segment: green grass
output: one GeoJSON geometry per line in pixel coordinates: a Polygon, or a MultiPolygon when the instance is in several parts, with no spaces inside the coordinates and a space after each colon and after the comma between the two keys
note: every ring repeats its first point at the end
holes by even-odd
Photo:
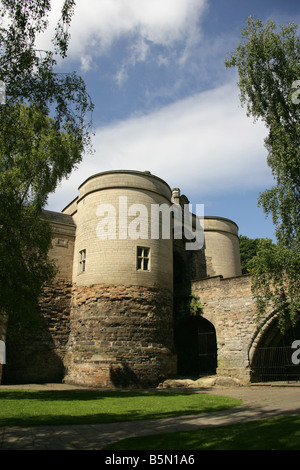
{"type": "Polygon", "coordinates": [[[233,408],[242,402],[233,398],[204,394],[189,393],[147,392],[121,392],[79,391],[75,390],[69,391],[6,390],[5,390],[0,390],[0,426],[22,426],[76,424],[91,424],[148,419],[155,419],[216,411],[233,408]]]}
{"type": "Polygon", "coordinates": [[[106,448],[106,450],[216,450],[300,450],[300,416],[293,416],[289,417],[280,417],[242,424],[201,429],[194,431],[170,433],[143,437],[126,439],[115,443],[106,448]]]}

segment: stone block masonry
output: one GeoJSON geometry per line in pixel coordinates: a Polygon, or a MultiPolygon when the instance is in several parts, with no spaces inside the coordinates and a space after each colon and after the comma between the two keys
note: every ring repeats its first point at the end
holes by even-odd
{"type": "Polygon", "coordinates": [[[192,282],[192,292],[200,298],[203,309],[203,316],[213,324],[216,331],[218,354],[218,363],[217,374],[224,375],[238,378],[245,383],[249,382],[250,378],[249,349],[258,326],[256,322],[256,308],[251,289],[251,276],[246,275],[233,278],[224,279],[220,276],[192,282]]]}
{"type": "MultiPolygon", "coordinates": [[[[38,308],[38,313],[40,317],[39,323],[30,328],[25,328],[18,334],[8,335],[7,342],[7,360],[6,364],[3,368],[3,383],[31,383],[54,382],[61,382],[65,374],[64,359],[67,344],[70,332],[71,288],[71,283],[62,280],[56,279],[54,283],[45,287],[43,295],[40,300],[38,308]]],[[[10,326],[13,332],[15,327],[12,323],[10,326]]]]}
{"type": "Polygon", "coordinates": [[[70,333],[65,360],[66,374],[64,382],[103,387],[148,387],[155,386],[163,380],[176,374],[176,358],[173,342],[173,302],[172,293],[166,289],[137,286],[128,286],[95,285],[91,286],[73,286],[73,305],[71,314],[70,333]]]}

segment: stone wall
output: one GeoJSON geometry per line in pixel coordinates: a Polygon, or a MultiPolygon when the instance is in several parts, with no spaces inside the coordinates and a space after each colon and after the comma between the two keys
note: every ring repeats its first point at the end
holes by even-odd
{"type": "Polygon", "coordinates": [[[9,324],[9,328],[7,340],[7,345],[6,364],[3,368],[3,374],[2,383],[31,383],[54,382],[61,382],[65,374],[64,361],[65,352],[70,330],[71,290],[71,284],[62,280],[57,279],[54,283],[44,288],[44,295],[41,297],[37,314],[38,323],[34,324],[30,328],[24,328],[21,332],[17,333],[13,324],[9,324]]]}
{"type": "Polygon", "coordinates": [[[43,218],[51,224],[52,230],[52,243],[48,256],[54,260],[57,268],[57,279],[62,279],[68,282],[72,282],[72,272],[73,266],[74,248],[76,227],[71,216],[64,214],[43,210],[43,218]]]}
{"type": "Polygon", "coordinates": [[[172,307],[173,301],[171,292],[167,290],[134,286],[119,286],[95,285],[90,287],[84,286],[73,287],[73,308],[71,318],[71,331],[65,363],[67,370],[64,382],[95,386],[108,387],[123,386],[127,387],[134,386],[154,386],[164,379],[176,374],[176,359],[173,343],[172,307]]]}
{"type": "Polygon", "coordinates": [[[218,357],[218,366],[217,373],[220,375],[226,375],[238,378],[243,382],[248,382],[250,378],[249,351],[253,338],[257,332],[256,313],[255,305],[251,291],[251,277],[246,275],[240,277],[224,279],[220,276],[192,282],[192,293],[196,294],[200,298],[203,309],[203,317],[210,321],[215,327],[217,339],[218,357]]]}
{"type": "Polygon", "coordinates": [[[7,339],[7,362],[3,369],[2,383],[29,383],[62,382],[104,387],[140,387],[155,386],[166,378],[176,375],[176,356],[173,343],[173,300],[171,291],[154,288],[98,285],[89,287],[75,287],[57,278],[54,283],[45,288],[39,304],[40,325],[24,330],[18,335],[7,339]]]}

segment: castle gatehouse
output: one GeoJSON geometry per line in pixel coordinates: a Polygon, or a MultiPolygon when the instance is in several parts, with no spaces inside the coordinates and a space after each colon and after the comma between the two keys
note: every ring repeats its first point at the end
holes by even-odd
{"type": "Polygon", "coordinates": [[[99,387],[153,387],[166,379],[180,376],[196,378],[206,375],[218,374],[237,378],[242,384],[254,381],[300,379],[299,366],[291,361],[293,338],[300,337],[299,323],[282,337],[276,326],[276,313],[270,311],[257,325],[255,306],[251,290],[251,276],[241,274],[238,227],[234,221],[221,217],[205,216],[200,204],[195,213],[191,212],[188,198],[177,188],[171,189],[166,182],[148,172],[121,170],[104,172],[89,177],[78,189],[78,196],[60,213],[44,211],[43,217],[51,223],[53,236],[50,254],[57,264],[57,275],[53,282],[45,287],[39,306],[42,323],[34,333],[26,332],[17,340],[8,340],[6,365],[3,369],[2,383],[62,382],[99,387]]]}

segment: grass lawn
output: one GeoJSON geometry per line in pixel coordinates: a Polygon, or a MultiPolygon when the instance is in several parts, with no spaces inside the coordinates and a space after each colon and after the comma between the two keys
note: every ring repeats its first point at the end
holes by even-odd
{"type": "Polygon", "coordinates": [[[109,446],[106,450],[198,450],[300,450],[300,416],[294,416],[290,417],[282,417],[235,425],[201,429],[195,431],[171,433],[165,434],[142,437],[125,439],[109,446]]]}
{"type": "Polygon", "coordinates": [[[91,424],[148,419],[179,416],[217,411],[231,408],[241,404],[240,400],[227,397],[213,395],[192,393],[147,392],[132,392],[126,391],[122,392],[82,391],[73,390],[69,391],[9,390],[2,389],[0,393],[0,426],[30,426],[50,424],[54,425],[71,424],[91,424]]]}

